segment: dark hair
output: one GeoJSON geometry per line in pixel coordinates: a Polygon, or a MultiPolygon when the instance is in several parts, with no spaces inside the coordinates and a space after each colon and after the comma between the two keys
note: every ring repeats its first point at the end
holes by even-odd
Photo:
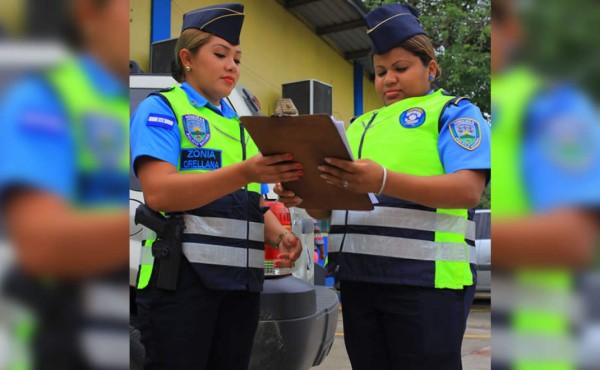
{"type": "Polygon", "coordinates": [[[176,44],[174,52],[174,58],[171,64],[171,76],[180,83],[185,81],[185,74],[184,67],[181,61],[179,54],[182,49],[188,49],[193,55],[197,52],[201,46],[205,44],[210,40],[211,34],[197,29],[190,28],[183,31],[180,36],[176,44]]]}
{"type": "MultiPolygon", "coordinates": [[[[423,65],[427,67],[430,61],[433,60],[437,62],[435,55],[435,51],[433,45],[431,41],[427,36],[423,34],[419,34],[411,37],[397,45],[397,47],[400,47],[408,51],[421,59],[423,65]]],[[[442,74],[441,69],[438,64],[435,74],[435,79],[438,79],[442,74]]]]}
{"type": "MultiPolygon", "coordinates": [[[[56,34],[64,41],[67,46],[76,50],[80,50],[84,47],[85,39],[77,13],[77,8],[83,0],[62,0],[50,2],[44,2],[45,5],[38,4],[34,7],[30,7],[28,17],[30,21],[37,24],[41,18],[44,20],[43,25],[37,32],[41,32],[38,36],[52,36],[56,28],[56,34]],[[51,10],[46,8],[50,6],[61,9],[60,13],[64,15],[55,20],[51,15],[49,22],[48,13],[53,14],[51,10]],[[64,14],[68,15],[65,18],[64,14]]],[[[94,11],[102,11],[109,4],[109,0],[85,0],[90,4],[94,11]]]]}
{"type": "Polygon", "coordinates": [[[514,7],[512,2],[503,0],[496,0],[492,2],[491,13],[492,19],[494,22],[503,23],[511,16],[514,11],[514,7]]]}

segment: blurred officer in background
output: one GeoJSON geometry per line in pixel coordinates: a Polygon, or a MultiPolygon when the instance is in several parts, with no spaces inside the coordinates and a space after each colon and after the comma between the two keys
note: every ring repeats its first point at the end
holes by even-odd
{"type": "MultiPolygon", "coordinates": [[[[418,11],[407,5],[389,3],[366,14],[367,32],[373,44],[376,90],[385,106],[358,117],[346,131],[355,162],[326,158],[327,165],[320,166],[324,180],[344,191],[377,193],[378,202],[372,212],[308,210],[313,217],[326,218],[331,215],[329,269],[339,269],[346,346],[353,369],[461,369],[461,344],[476,281],[474,261],[474,226],[470,209],[475,207],[489,178],[490,158],[489,126],[478,108],[467,100],[433,88],[432,82],[442,74],[435,58],[434,48],[418,21],[418,11]]],[[[278,184],[275,189],[287,206],[302,206],[301,200],[278,184]]]]}
{"type": "Polygon", "coordinates": [[[121,0],[73,0],[66,3],[66,18],[72,21],[72,31],[64,38],[76,43],[76,54],[42,72],[25,78],[7,91],[2,100],[0,110],[0,185],[1,209],[16,256],[16,265],[6,288],[9,294],[26,305],[33,313],[34,323],[28,335],[32,356],[12,363],[14,369],[127,369],[129,362],[127,261],[129,256],[127,195],[129,172],[127,137],[129,107],[127,86],[128,64],[129,2],[121,0]]]}
{"type": "Polygon", "coordinates": [[[297,180],[302,175],[301,166],[293,161],[290,153],[263,157],[241,124],[237,115],[225,100],[234,88],[239,78],[242,53],[239,46],[244,17],[242,4],[221,4],[193,10],[184,15],[182,30],[175,51],[172,75],[181,85],[152,94],[141,103],[131,119],[131,149],[133,166],[142,186],[145,200],[150,208],[182,219],[185,225],[182,235],[182,257],[174,289],[161,285],[159,272],[165,260],[152,257],[151,247],[157,241],[147,241],[142,249],[142,263],[138,280],[137,300],[141,338],[146,350],[145,369],[246,370],[248,366],[260,311],[260,295],[264,279],[264,242],[283,252],[279,256],[294,261],[301,251],[300,240],[283,228],[271,211],[265,211],[259,183],[297,180]]]}
{"type": "MultiPolygon", "coordinates": [[[[598,234],[600,198],[600,122],[595,108],[584,94],[572,85],[554,81],[541,75],[518,59],[525,40],[515,1],[509,0],[493,0],[492,5],[492,119],[493,144],[492,227],[494,277],[492,314],[493,322],[493,369],[576,369],[577,365],[574,335],[580,316],[576,308],[580,303],[577,291],[576,275],[590,264],[598,234]]],[[[535,11],[546,11],[538,6],[535,11]]]]}

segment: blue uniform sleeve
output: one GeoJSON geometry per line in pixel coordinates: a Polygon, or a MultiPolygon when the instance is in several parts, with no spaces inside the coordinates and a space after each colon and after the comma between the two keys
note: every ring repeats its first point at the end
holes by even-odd
{"type": "Polygon", "coordinates": [[[76,160],[74,143],[65,109],[52,89],[41,77],[29,77],[5,92],[0,109],[1,132],[0,137],[0,196],[8,189],[17,186],[24,186],[50,192],[66,199],[74,197],[76,181],[76,160]]]}
{"type": "Polygon", "coordinates": [[[443,113],[441,118],[442,127],[439,135],[438,144],[438,151],[444,168],[446,173],[452,173],[461,170],[490,170],[490,128],[488,123],[483,117],[478,107],[465,99],[460,101],[458,105],[450,104],[443,113]]]}
{"type": "Polygon", "coordinates": [[[540,94],[533,100],[528,112],[524,137],[522,170],[525,185],[533,209],[540,212],[563,206],[588,207],[600,207],[600,120],[591,102],[584,96],[571,87],[559,86],[540,94]]]}
{"type": "Polygon", "coordinates": [[[130,128],[130,137],[131,155],[133,167],[135,170],[135,161],[142,156],[149,156],[170,163],[176,167],[178,166],[178,162],[180,146],[180,137],[177,120],[171,108],[158,96],[150,96],[141,102],[138,108],[134,113],[131,119],[130,128]]]}

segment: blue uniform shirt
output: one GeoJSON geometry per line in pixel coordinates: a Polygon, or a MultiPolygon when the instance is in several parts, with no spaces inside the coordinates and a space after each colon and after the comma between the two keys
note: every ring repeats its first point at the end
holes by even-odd
{"type": "Polygon", "coordinates": [[[523,152],[522,173],[529,200],[534,211],[541,212],[564,206],[587,206],[596,207],[600,206],[600,122],[592,104],[585,96],[571,87],[563,85],[554,87],[543,92],[534,99],[528,110],[522,148],[523,152]]]}
{"type": "MultiPolygon", "coordinates": [[[[135,164],[135,160],[142,156],[149,156],[169,163],[176,167],[178,166],[178,160],[180,152],[180,135],[177,123],[177,119],[169,106],[159,96],[150,96],[141,102],[139,106],[132,116],[130,128],[131,142],[131,152],[132,164],[135,164]],[[148,124],[150,116],[159,117],[170,122],[171,124],[160,125],[154,124],[148,124]]],[[[233,118],[237,116],[236,112],[222,99],[221,102],[221,109],[217,108],[196,91],[188,84],[184,82],[180,87],[186,92],[191,104],[197,107],[207,107],[226,118],[233,118]]]]}
{"type": "MultiPolygon", "coordinates": [[[[2,133],[0,137],[0,195],[11,186],[24,186],[46,191],[70,200],[77,199],[84,201],[93,199],[93,203],[101,200],[98,194],[78,194],[78,176],[76,147],[66,108],[45,78],[39,75],[28,77],[5,91],[0,108],[0,114],[2,125],[2,133]]],[[[85,73],[99,92],[107,96],[126,96],[126,87],[113,75],[89,56],[83,55],[78,60],[85,73]]],[[[124,188],[128,183],[128,176],[124,175],[118,181],[124,188]]],[[[122,190],[121,199],[126,202],[126,190],[122,190]]]]}
{"type": "Polygon", "coordinates": [[[490,170],[490,148],[490,127],[478,108],[466,99],[459,101],[458,105],[450,104],[443,113],[441,118],[443,125],[438,138],[438,150],[442,164],[446,173],[452,173],[461,170],[490,170]],[[479,125],[481,138],[479,145],[471,150],[465,148],[458,143],[451,134],[450,125],[454,120],[465,118],[477,121],[479,125]]]}

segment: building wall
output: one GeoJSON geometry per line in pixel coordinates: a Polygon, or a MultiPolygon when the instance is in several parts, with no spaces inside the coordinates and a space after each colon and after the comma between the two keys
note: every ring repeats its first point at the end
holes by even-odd
{"type": "MultiPolygon", "coordinates": [[[[301,21],[274,0],[244,0],[246,16],[241,36],[242,59],[240,84],[252,91],[259,99],[265,114],[272,114],[277,101],[281,96],[281,84],[308,79],[315,79],[333,86],[333,114],[335,118],[344,120],[347,124],[354,114],[353,93],[353,65],[321,39],[301,21]]],[[[150,0],[131,0],[132,14],[131,33],[131,55],[144,69],[148,71],[149,59],[150,0]]],[[[171,37],[177,37],[180,31],[183,14],[196,8],[216,3],[215,1],[179,0],[172,3],[171,14],[171,37]]],[[[364,111],[378,108],[381,104],[374,92],[373,83],[364,77],[364,111]]]]}
{"type": "Polygon", "coordinates": [[[149,64],[150,66],[149,57],[151,41],[150,37],[151,23],[151,6],[152,0],[130,0],[130,59],[137,61],[142,69],[145,71],[150,71],[149,64]]]}
{"type": "Polygon", "coordinates": [[[5,29],[10,35],[15,36],[22,32],[24,27],[25,19],[24,20],[25,12],[25,2],[21,0],[0,0],[0,22],[5,29]]]}

